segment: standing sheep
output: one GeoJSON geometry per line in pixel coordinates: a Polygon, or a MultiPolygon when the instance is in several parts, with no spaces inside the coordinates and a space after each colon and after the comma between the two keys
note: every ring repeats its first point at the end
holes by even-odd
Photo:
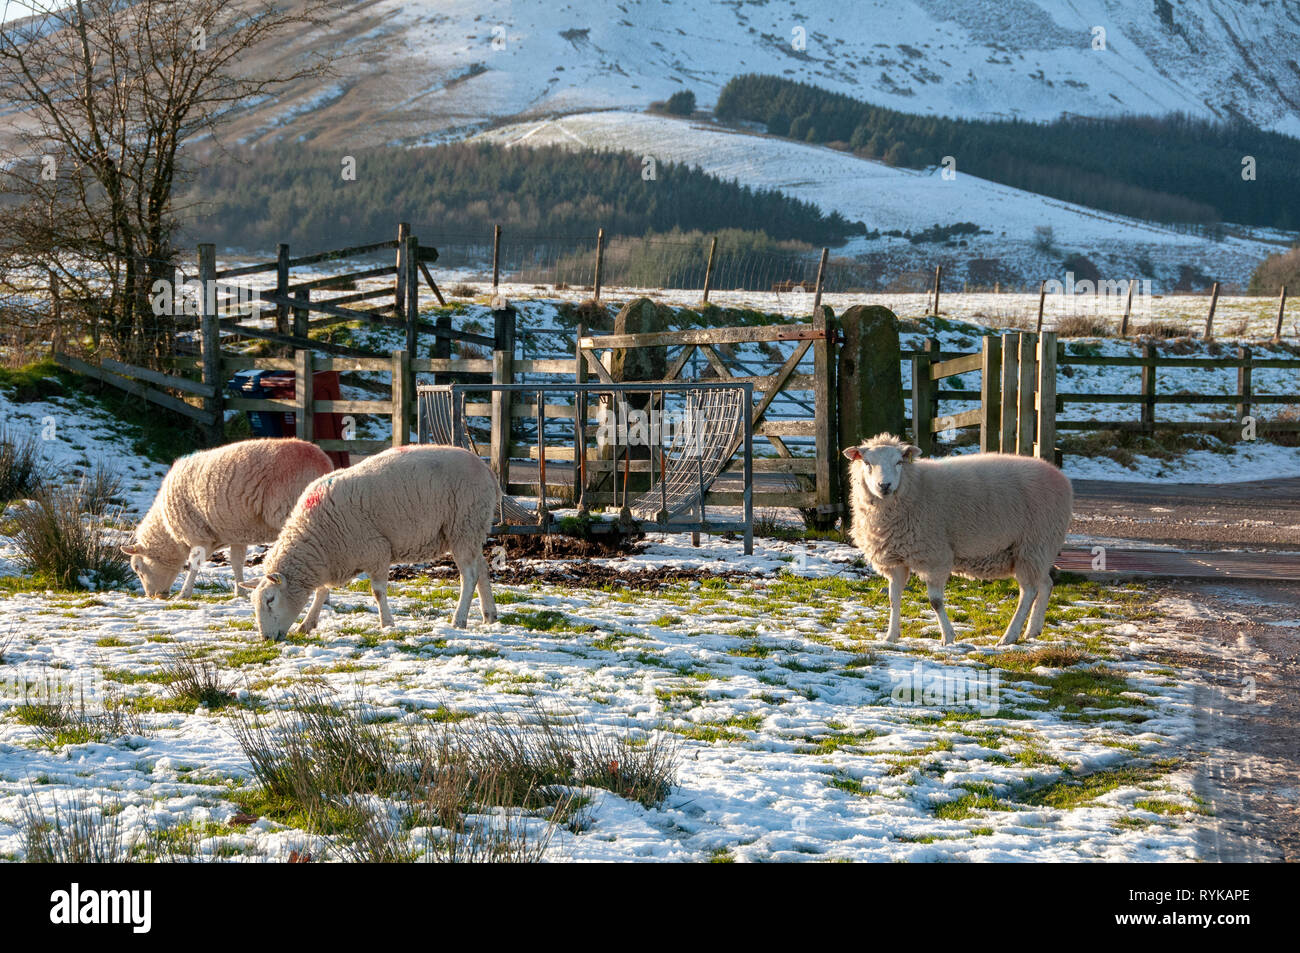
{"type": "Polygon", "coordinates": [[[328,456],[313,444],[295,439],[254,439],[190,454],[176,461],[163,480],[157,496],[127,545],[122,546],[149,597],[164,599],[188,559],[189,571],[180,596],[190,597],[202,561],[218,548],[229,545],[236,594],[242,582],[246,546],[274,540],[302,490],[312,481],[333,469],[328,456]]]}
{"type": "Polygon", "coordinates": [[[902,589],[913,571],[923,579],[947,645],[956,637],[944,607],[943,592],[951,573],[974,579],[1015,578],[1020,586],[1019,602],[1000,644],[1015,644],[1029,614],[1028,638],[1040,635],[1052,586],[1051,568],[1063,545],[1072,516],[1072,489],[1069,479],[1051,464],[1032,458],[1002,454],[982,454],[927,461],[917,460],[920,450],[891,435],[882,434],[843,452],[851,462],[851,537],[876,570],[889,578],[890,619],[886,642],[899,639],[902,589]]]}
{"type": "Polygon", "coordinates": [[[450,552],[461,575],[461,590],[452,625],[465,627],[474,588],[478,590],[483,621],[494,622],[497,615],[483,550],[501,492],[492,471],[474,454],[456,447],[412,445],[385,451],[357,465],[319,479],[306,489],[265,560],[266,576],[251,594],[259,632],[267,639],[282,640],[314,591],[315,597],[299,631],[311,631],[330,587],[346,584],[362,572],[367,573],[384,628],[394,623],[387,601],[388,570],[392,564],[434,558],[450,552]]]}

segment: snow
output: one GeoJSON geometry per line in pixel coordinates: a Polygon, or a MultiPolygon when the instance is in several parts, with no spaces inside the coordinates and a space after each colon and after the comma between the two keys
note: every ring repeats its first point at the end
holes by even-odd
{"type": "MultiPolygon", "coordinates": [[[[1119,826],[1151,786],[1137,783],[1068,811],[1026,804],[1022,792],[1070,770],[1076,774],[1164,756],[1190,742],[1192,686],[1154,658],[1135,627],[1124,622],[1119,588],[1065,606],[1046,643],[1072,646],[1081,634],[1109,672],[1129,679],[1128,699],[1077,718],[1040,703],[1037,685],[990,666],[995,635],[957,617],[958,646],[944,649],[916,591],[909,591],[903,641],[890,647],[874,640],[885,624],[880,588],[850,547],[834,542],[757,541],[754,557],[744,557],[740,541],[709,537],[696,549],[684,535],[654,535],[642,553],[587,561],[619,574],[670,567],[739,576],[644,590],[498,581],[503,621],[456,631],[446,623],[454,591],[443,577],[394,580],[389,597],[400,624],[381,633],[365,586],[336,592],[313,637],[283,644],[264,659],[242,660],[230,654],[256,647],[248,602],[230,597],[230,568],[207,565],[194,600],[149,601],[135,587],[91,593],[12,592],[0,597],[0,641],[7,642],[0,705],[0,857],[22,855],[19,818],[25,798],[36,797],[47,812],[80,792],[125,806],[120,819],[128,835],[184,823],[227,825],[237,810],[233,790],[253,782],[224,712],[151,711],[129,735],[50,749],[11,710],[22,700],[9,676],[90,680],[94,698],[164,695],[159,676],[182,647],[211,654],[248,699],[281,706],[307,677],[322,681],[363,714],[415,724],[440,707],[481,716],[521,712],[527,694],[548,710],[573,714],[598,733],[670,736],[680,755],[677,784],[662,805],[650,809],[594,789],[585,831],[556,830],[550,860],[702,860],[722,851],[737,860],[1185,860],[1197,857],[1197,816],[1155,817],[1142,829],[1119,826]],[[915,678],[917,690],[956,684],[981,688],[976,719],[961,699],[896,694],[915,678]],[[974,791],[987,792],[1003,807],[944,818],[935,810],[974,791]],[[528,612],[557,611],[589,632],[532,631],[528,612]],[[1102,632],[1072,630],[1096,608],[1108,615],[1102,632]],[[803,579],[823,580],[815,590],[786,589],[803,579]]],[[[50,458],[72,465],[84,458],[107,456],[136,479],[128,510],[141,513],[162,475],[162,467],[139,459],[111,422],[69,398],[0,406],[10,423],[27,429],[52,416],[58,424],[50,458]]],[[[239,851],[238,860],[275,860],[304,845],[305,833],[264,818],[243,831],[204,836],[204,853],[239,851]]],[[[1162,798],[1191,798],[1191,776],[1178,771],[1158,778],[1162,798]]],[[[950,608],[984,609],[987,595],[950,590],[950,608]]],[[[14,542],[0,536],[0,575],[16,573],[14,542]]],[[[564,565],[522,560],[515,567],[527,573],[564,565]]]]}
{"type": "Polygon", "coordinates": [[[961,280],[960,268],[972,259],[997,258],[1020,273],[1054,277],[1066,284],[1059,250],[1044,252],[1036,247],[1035,228],[1050,227],[1059,248],[1081,248],[1098,260],[1103,278],[1123,282],[1134,276],[1138,259],[1155,269],[1154,291],[1160,291],[1176,282],[1180,266],[1190,261],[1222,281],[1244,283],[1260,260],[1279,249],[1271,233],[1257,239],[1229,236],[1218,242],[1157,225],[1027,192],[964,173],[958,161],[956,178],[944,179],[939,169],[917,170],[898,168],[824,146],[800,143],[700,120],[610,110],[505,124],[473,138],[514,147],[556,145],[579,150],[620,150],[695,167],[723,179],[780,191],[865,224],[870,231],[920,232],[932,226],[974,222],[989,233],[966,236],[957,261],[949,264],[952,250],[940,245],[914,245],[905,238],[853,239],[835,251],[841,258],[890,257],[889,275],[927,268],[943,258],[950,280],[961,280]]]}
{"type": "Polygon", "coordinates": [[[1264,127],[1297,134],[1300,122],[1294,111],[1298,83],[1267,64],[1286,62],[1300,32],[1293,14],[1221,0],[1191,0],[1177,5],[1167,26],[1152,4],[1118,4],[1095,0],[1065,5],[1044,0],[1007,3],[996,0],[868,0],[847,4],[825,0],[772,0],[766,3],[727,4],[680,0],[569,0],[561,5],[545,0],[422,0],[379,0],[367,10],[384,23],[384,41],[373,48],[405,94],[394,100],[406,112],[416,103],[435,127],[518,114],[545,115],[589,109],[640,107],[689,87],[707,109],[730,77],[749,72],[777,74],[898,109],[927,114],[1049,120],[1066,113],[1093,115],[1182,112],[1222,118],[1238,111],[1264,127]],[[1105,29],[1104,49],[1094,48],[1097,27],[1105,29]]]}

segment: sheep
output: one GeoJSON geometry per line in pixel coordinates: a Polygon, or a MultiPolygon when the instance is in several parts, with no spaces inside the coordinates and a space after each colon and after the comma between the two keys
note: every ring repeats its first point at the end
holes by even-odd
{"type": "Polygon", "coordinates": [[[176,461],[165,476],[154,502],[123,549],[149,598],[165,598],[188,559],[188,575],[179,596],[189,598],[200,566],[210,552],[228,545],[236,595],[240,591],[247,545],[273,542],[299,495],[310,482],[333,469],[329,457],[314,444],[294,439],[253,439],[187,455],[176,461]]]}
{"type": "Polygon", "coordinates": [[[1038,459],[1004,454],[979,454],[934,461],[917,460],[920,450],[889,434],[880,434],[863,444],[842,451],[851,462],[851,539],[865,554],[874,568],[889,578],[890,619],[885,641],[896,642],[900,635],[901,592],[913,571],[925,581],[930,602],[937,616],[945,644],[952,644],[956,636],[944,607],[944,589],[951,573],[974,579],[1016,578],[1020,588],[1019,602],[1000,644],[1015,644],[1029,614],[1028,639],[1040,635],[1053,582],[1052,566],[1062,547],[1072,516],[1072,489],[1069,479],[1054,466],[1038,459]]]}
{"type": "Polygon", "coordinates": [[[392,564],[434,558],[450,552],[459,570],[462,588],[452,622],[458,629],[466,626],[472,593],[477,588],[483,622],[495,622],[496,612],[483,548],[500,498],[500,489],[491,470],[473,453],[450,446],[410,445],[385,451],[349,468],[314,481],[304,492],[265,559],[266,575],[252,592],[255,619],[263,639],[282,640],[312,594],[316,595],[298,631],[311,631],[331,587],[345,584],[360,574],[367,572],[383,628],[395,624],[387,600],[388,571],[392,564]]]}

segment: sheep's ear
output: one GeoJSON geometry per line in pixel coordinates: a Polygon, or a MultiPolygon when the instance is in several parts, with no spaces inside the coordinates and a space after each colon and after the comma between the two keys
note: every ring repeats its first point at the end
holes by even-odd
{"type": "Polygon", "coordinates": [[[239,592],[250,595],[257,590],[257,583],[241,582],[237,584],[239,592]]]}
{"type": "Polygon", "coordinates": [[[123,553],[130,556],[141,555],[142,551],[139,545],[135,543],[127,543],[122,546],[121,549],[123,553]]]}
{"type": "Polygon", "coordinates": [[[283,585],[284,581],[282,574],[276,572],[266,573],[265,578],[272,584],[278,586],[283,585]]]}
{"type": "Polygon", "coordinates": [[[918,447],[909,444],[904,447],[902,454],[902,460],[905,462],[911,462],[920,457],[922,452],[918,447]]]}
{"type": "Polygon", "coordinates": [[[861,451],[859,447],[849,447],[842,451],[845,458],[851,461],[861,460],[862,456],[861,451]]]}

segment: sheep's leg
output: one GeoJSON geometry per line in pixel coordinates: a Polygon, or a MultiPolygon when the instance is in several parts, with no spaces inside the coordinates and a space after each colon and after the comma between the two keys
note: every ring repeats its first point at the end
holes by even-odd
{"type": "Polygon", "coordinates": [[[241,586],[244,582],[244,569],[246,554],[246,546],[232,544],[229,548],[229,560],[232,568],[235,597],[239,596],[241,586]]]}
{"type": "Polygon", "coordinates": [[[1051,576],[1045,573],[1038,585],[1037,594],[1029,619],[1026,635],[1026,639],[1034,639],[1040,636],[1044,627],[1045,615],[1053,586],[1051,576]]]}
{"type": "Polygon", "coordinates": [[[383,568],[369,572],[371,591],[378,605],[381,621],[381,629],[394,625],[394,620],[388,604],[387,597],[388,575],[389,568],[386,564],[383,568]]]}
{"type": "Polygon", "coordinates": [[[890,617],[888,629],[884,641],[892,643],[899,640],[901,632],[901,604],[902,594],[910,575],[910,571],[905,565],[886,570],[889,580],[888,589],[890,605],[890,617]]]}
{"type": "Polygon", "coordinates": [[[497,612],[491,586],[490,573],[486,559],[480,554],[478,558],[478,574],[477,589],[480,601],[480,608],[484,623],[494,623],[497,618],[497,612]]]}
{"type": "Polygon", "coordinates": [[[1037,595],[1037,588],[1031,583],[1024,579],[1018,579],[1020,587],[1020,594],[1015,612],[999,644],[1006,645],[1014,644],[1018,641],[1024,622],[1037,595]]]}
{"type": "Polygon", "coordinates": [[[945,608],[944,601],[944,592],[946,585],[947,577],[941,578],[932,578],[927,580],[927,594],[931,605],[934,610],[939,623],[945,645],[952,645],[956,638],[956,634],[945,608]]]}
{"type": "Polygon", "coordinates": [[[322,607],[327,601],[330,592],[329,587],[323,586],[315,590],[313,600],[303,621],[298,628],[299,633],[309,633],[315,626],[322,607]]]}
{"type": "Polygon", "coordinates": [[[189,599],[194,592],[194,581],[199,578],[199,567],[203,565],[203,556],[207,555],[210,551],[207,546],[190,546],[190,555],[185,561],[186,574],[185,579],[185,585],[181,586],[181,599],[189,599]]]}
{"type": "Polygon", "coordinates": [[[463,628],[467,625],[469,606],[480,576],[479,567],[483,560],[481,553],[476,551],[471,553],[453,553],[453,558],[460,574],[461,584],[460,597],[452,621],[453,627],[463,628]]]}

